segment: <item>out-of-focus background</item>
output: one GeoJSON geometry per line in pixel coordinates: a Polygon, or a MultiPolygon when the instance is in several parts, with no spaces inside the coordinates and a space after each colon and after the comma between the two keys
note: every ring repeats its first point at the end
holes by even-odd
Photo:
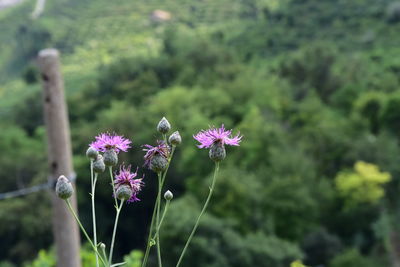
{"type": "MultiPolygon", "coordinates": [[[[229,148],[210,207],[199,228],[182,266],[198,267],[247,266],[284,267],[297,258],[309,266],[358,267],[400,266],[400,147],[400,2],[388,0],[121,0],[28,0],[22,1],[0,0],[0,193],[33,186],[47,182],[46,134],[43,121],[40,76],[35,59],[39,50],[53,46],[60,51],[70,119],[79,212],[84,224],[90,229],[91,220],[89,195],[90,181],[88,162],[84,154],[89,143],[102,131],[114,131],[134,140],[134,148],[121,155],[121,161],[141,167],[143,163],[142,143],[154,144],[157,137],[155,126],[164,115],[183,136],[183,144],[178,148],[168,176],[167,186],[175,195],[160,238],[164,248],[165,266],[174,266],[207,193],[213,167],[206,151],[197,149],[192,134],[211,125],[221,125],[240,131],[245,136],[240,147],[229,148]]],[[[24,196],[0,200],[0,267],[55,267],[55,253],[52,235],[50,195],[46,190],[24,196]]],[[[142,201],[128,206],[122,211],[116,246],[116,259],[136,262],[143,251],[156,188],[156,176],[140,168],[139,173],[146,173],[146,187],[140,195],[142,201]]],[[[111,234],[114,214],[108,175],[100,175],[97,205],[99,237],[108,244],[111,234]]],[[[93,266],[93,255],[83,242],[82,255],[85,266],[93,266]]]]}

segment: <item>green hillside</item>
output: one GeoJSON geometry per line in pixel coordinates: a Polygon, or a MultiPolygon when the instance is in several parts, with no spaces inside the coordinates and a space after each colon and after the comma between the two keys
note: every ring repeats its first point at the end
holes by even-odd
{"type": "Polygon", "coordinates": [[[185,27],[195,28],[197,33],[202,35],[212,31],[214,27],[221,26],[238,17],[240,6],[240,1],[233,2],[223,1],[216,3],[212,1],[202,1],[197,3],[192,1],[140,1],[134,2],[125,0],[119,1],[69,1],[57,0],[47,2],[43,15],[38,20],[31,20],[30,15],[34,8],[34,1],[26,1],[22,4],[0,13],[0,29],[2,33],[0,37],[0,59],[1,65],[0,69],[1,93],[8,98],[14,95],[20,97],[21,93],[25,94],[26,86],[16,81],[34,59],[38,50],[44,47],[56,47],[62,52],[63,60],[63,69],[68,90],[75,91],[82,87],[84,81],[95,78],[98,70],[120,59],[133,56],[150,57],[156,57],[159,53],[161,42],[160,36],[163,27],[151,22],[150,15],[156,8],[172,12],[172,20],[169,24],[185,27]]]}
{"type": "Polygon", "coordinates": [[[251,1],[144,1],[77,1],[55,0],[47,2],[43,15],[38,20],[31,20],[30,15],[34,8],[34,1],[28,1],[0,13],[0,29],[2,33],[0,37],[0,68],[1,94],[8,98],[17,95],[26,94],[26,85],[16,82],[35,57],[38,50],[44,47],[56,47],[62,51],[64,72],[68,90],[78,90],[86,80],[95,78],[99,69],[123,58],[135,56],[148,57],[158,57],[161,45],[161,33],[164,26],[154,25],[149,18],[152,11],[160,9],[172,12],[172,21],[168,23],[174,27],[183,28],[192,33],[194,38],[215,32],[223,32],[227,44],[235,48],[246,57],[254,53],[258,56],[276,57],[287,51],[295,50],[302,46],[307,46],[310,42],[323,40],[334,43],[340,51],[370,51],[380,54],[384,51],[398,65],[398,59],[391,56],[398,54],[399,26],[395,23],[388,26],[390,1],[326,1],[315,2],[309,1],[269,1],[265,0],[251,1]]]}

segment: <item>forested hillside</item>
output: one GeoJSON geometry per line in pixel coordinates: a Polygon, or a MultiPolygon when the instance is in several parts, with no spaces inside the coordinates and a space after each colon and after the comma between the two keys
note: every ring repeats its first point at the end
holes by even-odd
{"type": "MultiPolygon", "coordinates": [[[[191,245],[184,266],[196,267],[247,266],[286,267],[292,260],[301,259],[310,266],[349,267],[395,266],[400,263],[398,252],[400,245],[400,147],[400,2],[385,0],[243,0],[162,1],[48,0],[44,13],[36,20],[29,18],[35,3],[31,0],[0,12],[0,152],[0,193],[46,181],[46,155],[39,75],[34,60],[39,49],[51,46],[61,50],[70,116],[75,167],[77,175],[79,207],[84,223],[90,223],[90,204],[87,197],[90,182],[85,151],[94,136],[103,131],[114,131],[133,139],[134,148],[120,160],[140,167],[144,164],[141,145],[153,141],[155,125],[165,115],[176,130],[181,132],[183,140],[172,165],[167,186],[176,196],[166,217],[162,242],[169,252],[165,253],[166,267],[174,265],[207,193],[212,167],[206,152],[197,150],[192,135],[210,124],[221,125],[239,130],[244,136],[240,149],[231,149],[221,167],[221,175],[209,211],[191,245]],[[157,9],[168,11],[172,18],[161,23],[152,20],[150,15],[157,9]]],[[[45,191],[20,198],[0,200],[0,267],[25,266],[36,257],[39,249],[46,249],[51,258],[52,245],[49,195],[45,191]]],[[[116,249],[117,258],[145,247],[146,229],[154,200],[156,179],[151,173],[146,173],[144,192],[140,196],[142,201],[129,206],[121,218],[120,239],[116,249]]],[[[109,236],[112,229],[110,197],[105,174],[103,189],[99,186],[98,215],[102,218],[99,236],[109,236]]]]}

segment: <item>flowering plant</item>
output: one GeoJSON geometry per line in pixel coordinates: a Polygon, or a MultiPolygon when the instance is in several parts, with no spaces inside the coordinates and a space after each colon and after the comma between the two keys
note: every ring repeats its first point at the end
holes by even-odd
{"type": "MultiPolygon", "coordinates": [[[[120,135],[107,133],[103,133],[95,137],[95,141],[90,144],[86,154],[90,160],[92,219],[93,237],[89,236],[72,207],[69,199],[74,191],[72,184],[65,176],[60,176],[56,185],[56,194],[65,201],[68,207],[94,251],[96,258],[96,266],[114,267],[124,265],[125,263],[113,263],[113,252],[119,216],[124,203],[132,203],[140,201],[139,196],[141,190],[144,185],[144,176],[138,178],[139,167],[133,172],[130,165],[120,165],[117,172],[112,169],[118,165],[118,153],[128,151],[131,147],[132,141],[120,135]],[[114,227],[110,247],[107,253],[105,244],[97,240],[95,201],[95,192],[98,175],[104,171],[108,167],[116,213],[114,227]]],[[[176,147],[181,144],[182,139],[178,131],[174,132],[167,138],[167,134],[172,127],[165,117],[157,124],[157,130],[162,136],[162,140],[157,140],[157,145],[153,146],[148,144],[143,145],[144,157],[144,166],[157,174],[158,180],[158,191],[154,206],[146,248],[141,267],[146,267],[151,248],[156,245],[158,266],[162,267],[161,247],[159,235],[162,224],[173,196],[172,192],[168,190],[164,194],[165,203],[162,209],[161,197],[166,177],[176,147]]],[[[219,128],[212,127],[207,130],[202,130],[192,137],[199,142],[198,147],[209,149],[209,156],[215,163],[215,168],[213,178],[207,198],[177,262],[176,267],[180,266],[186,251],[196,231],[202,216],[206,210],[214,190],[220,163],[226,156],[225,145],[238,146],[242,138],[240,134],[232,137],[232,130],[227,130],[223,125],[219,128]]]]}

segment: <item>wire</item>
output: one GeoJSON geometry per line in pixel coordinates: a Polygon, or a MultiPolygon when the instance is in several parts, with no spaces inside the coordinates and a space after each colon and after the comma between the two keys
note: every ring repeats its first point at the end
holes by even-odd
{"type": "MultiPolygon", "coordinates": [[[[56,181],[52,180],[49,180],[48,182],[30,187],[28,188],[24,188],[17,190],[8,192],[0,193],[0,200],[3,200],[18,197],[23,196],[34,193],[44,190],[51,189],[53,189],[56,181]]],[[[67,178],[73,183],[76,179],[76,173],[74,173],[67,178]]]]}

